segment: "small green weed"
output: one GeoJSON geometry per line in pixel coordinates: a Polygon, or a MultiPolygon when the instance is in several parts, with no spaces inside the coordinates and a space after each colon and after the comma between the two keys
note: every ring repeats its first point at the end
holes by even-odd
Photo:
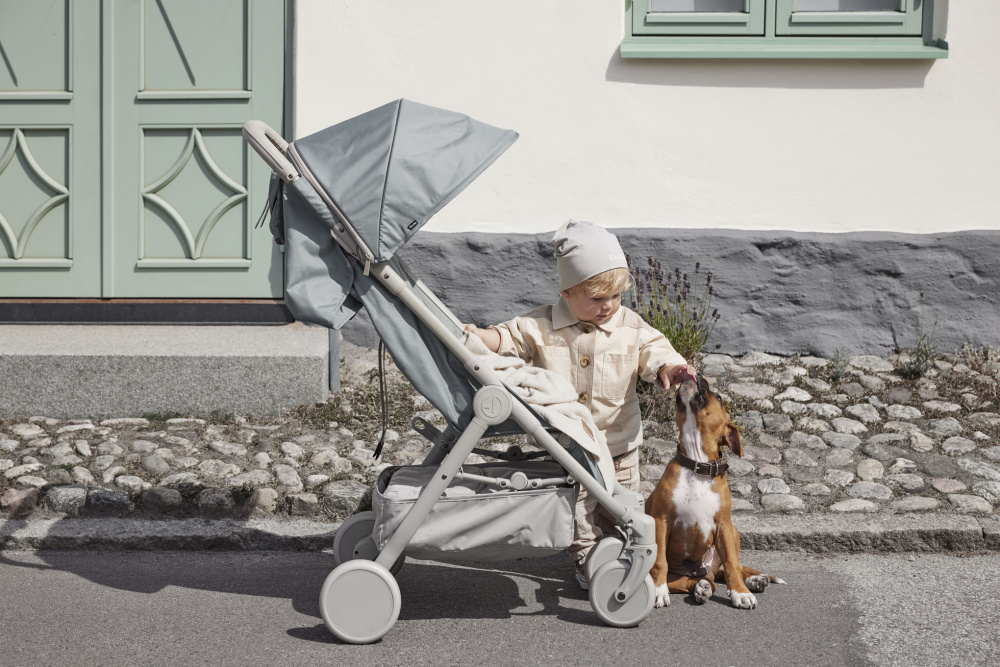
{"type": "Polygon", "coordinates": [[[233,425],[236,423],[235,416],[232,414],[219,409],[218,409],[211,412],[208,418],[208,423],[218,425],[233,425]]]}
{"type": "Polygon", "coordinates": [[[898,373],[906,379],[914,380],[923,376],[932,366],[933,360],[937,355],[937,351],[934,336],[937,324],[936,316],[934,326],[929,334],[924,331],[924,293],[920,292],[921,307],[918,334],[915,345],[902,359],[897,366],[898,373]]]}
{"type": "Polygon", "coordinates": [[[835,349],[834,354],[831,360],[831,364],[829,372],[829,377],[832,381],[837,382],[845,378],[850,367],[849,361],[841,347],[835,349]]]}
{"type": "Polygon", "coordinates": [[[908,355],[898,364],[897,369],[902,378],[913,380],[922,377],[932,366],[933,360],[937,353],[936,346],[933,340],[929,335],[922,333],[918,335],[915,347],[910,350],[908,355]]]}
{"type": "Polygon", "coordinates": [[[155,431],[165,430],[167,425],[166,421],[170,419],[183,417],[186,415],[176,412],[168,412],[164,413],[147,413],[142,416],[150,422],[150,428],[155,431]]]}

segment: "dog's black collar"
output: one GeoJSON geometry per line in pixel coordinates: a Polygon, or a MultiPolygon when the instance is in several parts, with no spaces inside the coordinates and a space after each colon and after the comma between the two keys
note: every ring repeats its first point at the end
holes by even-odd
{"type": "Polygon", "coordinates": [[[684,455],[678,449],[674,458],[679,464],[693,471],[699,475],[709,476],[713,478],[721,476],[725,474],[729,467],[727,462],[721,458],[711,462],[698,462],[684,455]]]}

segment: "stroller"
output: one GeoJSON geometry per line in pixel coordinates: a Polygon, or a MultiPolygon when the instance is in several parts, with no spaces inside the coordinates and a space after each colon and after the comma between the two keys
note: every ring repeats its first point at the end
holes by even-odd
{"type": "Polygon", "coordinates": [[[339,527],[334,544],[335,567],[322,585],[319,604],[325,625],[341,641],[360,644],[377,641],[391,629],[400,614],[401,594],[394,576],[407,556],[437,560],[501,560],[558,553],[572,541],[574,504],[580,484],[617,520],[621,537],[605,537],[592,549],[585,563],[591,606],[604,623],[618,627],[636,626],[652,611],[655,593],[649,573],[657,552],[654,521],[644,513],[643,497],[612,481],[609,487],[592,459],[575,440],[552,427],[464,346],[461,323],[419,280],[415,280],[397,254],[411,236],[493,162],[517,139],[517,133],[490,126],[460,114],[400,99],[289,144],[260,120],[244,124],[244,138],[273,170],[265,216],[270,213],[270,230],[285,252],[286,303],[296,318],[339,329],[363,307],[400,370],[446,419],[444,431],[417,417],[412,427],[434,445],[420,465],[384,469],[373,488],[373,511],[355,514],[339,527]],[[482,438],[527,433],[542,451],[527,453],[515,445],[504,452],[475,447],[482,438]],[[498,463],[465,465],[472,453],[498,458],[498,463]]]}

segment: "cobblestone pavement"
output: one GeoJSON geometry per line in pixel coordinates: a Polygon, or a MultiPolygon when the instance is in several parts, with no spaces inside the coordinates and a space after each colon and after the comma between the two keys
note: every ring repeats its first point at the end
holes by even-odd
{"type": "MultiPolygon", "coordinates": [[[[0,420],[0,518],[57,518],[67,516],[203,517],[284,517],[339,521],[354,512],[383,468],[419,462],[431,446],[407,425],[414,413],[443,424],[439,414],[391,368],[389,374],[391,420],[381,461],[372,459],[378,436],[378,384],[373,351],[344,345],[344,390],[325,405],[305,406],[280,418],[265,419],[227,415],[122,417],[113,415],[66,420],[37,416],[0,420]]],[[[907,381],[896,372],[904,358],[855,357],[830,359],[811,357],[782,358],[755,351],[739,357],[711,353],[699,361],[702,371],[725,401],[743,433],[744,458],[729,457],[734,511],[757,514],[845,512],[991,514],[1000,499],[1000,422],[997,403],[1000,362],[981,349],[940,357],[922,378],[907,381]]],[[[663,397],[648,407],[647,438],[642,451],[643,490],[648,493],[676,448],[676,430],[667,413],[673,400],[663,397]]]]}

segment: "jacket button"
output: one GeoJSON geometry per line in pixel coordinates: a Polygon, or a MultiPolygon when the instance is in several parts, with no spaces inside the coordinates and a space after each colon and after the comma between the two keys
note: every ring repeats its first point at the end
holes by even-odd
{"type": "Polygon", "coordinates": [[[578,402],[582,403],[586,403],[588,399],[588,395],[585,393],[581,393],[578,398],[578,402]]]}
{"type": "Polygon", "coordinates": [[[593,325],[585,325],[584,329],[585,333],[589,333],[593,332],[594,328],[593,325]]]}
{"type": "Polygon", "coordinates": [[[589,357],[584,357],[580,360],[581,366],[585,368],[589,366],[591,361],[589,357]]]}

